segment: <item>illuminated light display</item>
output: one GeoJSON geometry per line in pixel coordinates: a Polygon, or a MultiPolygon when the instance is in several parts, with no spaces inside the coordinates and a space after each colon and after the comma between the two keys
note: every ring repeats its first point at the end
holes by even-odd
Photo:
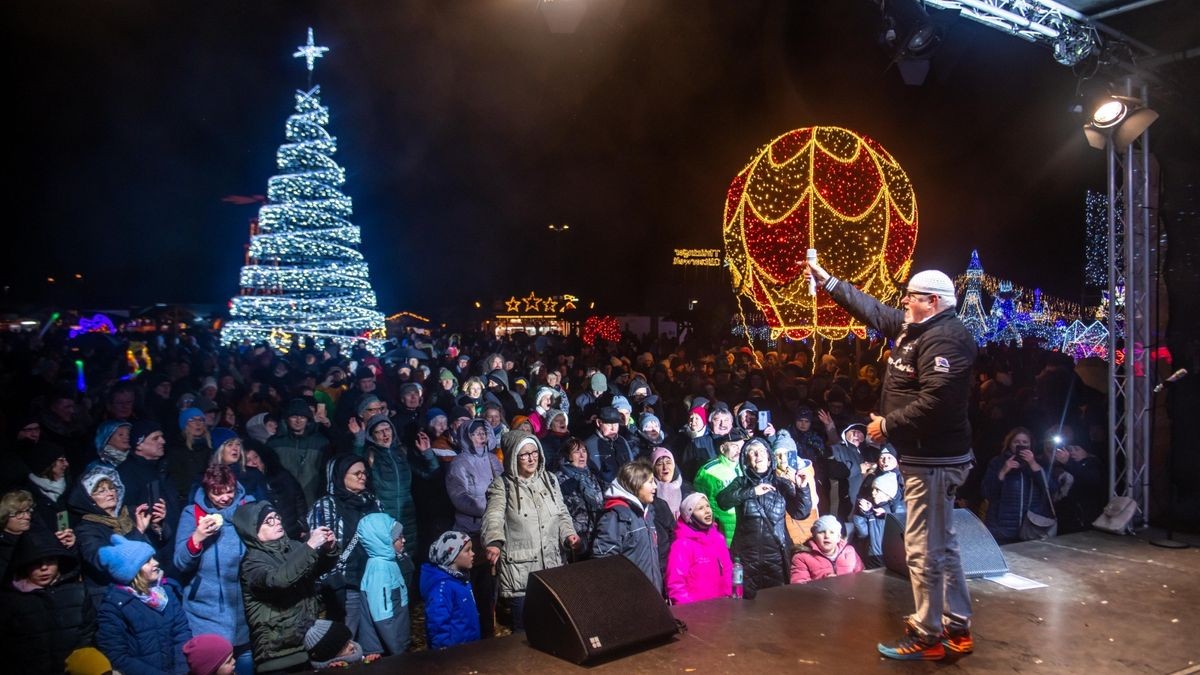
{"type": "MultiPolygon", "coordinates": [[[[1088,190],[1085,199],[1085,259],[1084,276],[1086,284],[1093,288],[1107,288],[1108,278],[1108,247],[1107,196],[1097,191],[1088,190]]],[[[1123,208],[1116,209],[1119,218],[1123,214],[1123,208]]]]}
{"type": "Polygon", "coordinates": [[[516,318],[520,317],[531,318],[553,318],[560,314],[577,309],[578,297],[568,294],[557,296],[541,297],[531,290],[528,295],[519,299],[515,295],[504,301],[506,315],[502,314],[497,318],[516,318]]]}
{"type": "MultiPolygon", "coordinates": [[[[377,300],[369,279],[369,270],[358,248],[361,242],[360,228],[348,220],[352,213],[352,199],[341,192],[346,172],[332,159],[337,150],[337,140],[328,133],[329,109],[320,102],[320,86],[295,93],[295,113],[285,121],[285,142],[277,150],[276,163],[280,173],[268,180],[267,203],[260,208],[257,229],[251,238],[247,263],[240,272],[240,294],[230,301],[230,319],[220,330],[224,344],[264,342],[285,351],[297,337],[318,342],[328,339],[347,349],[361,343],[374,354],[381,354],[386,333],[384,316],[377,309],[377,300]]],[[[314,62],[329,50],[315,45],[310,27],[307,43],[293,55],[304,59],[311,74],[314,62]]]]}
{"type": "Polygon", "coordinates": [[[989,329],[987,316],[984,310],[980,285],[980,281],[983,275],[983,270],[977,251],[973,249],[966,273],[966,286],[963,298],[958,314],[959,318],[980,347],[986,344],[989,329]]]}
{"type": "Polygon", "coordinates": [[[96,314],[91,317],[81,317],[77,327],[72,327],[69,332],[69,338],[73,338],[81,334],[95,332],[114,334],[118,331],[110,318],[103,314],[96,314]]]}
{"type": "Polygon", "coordinates": [[[675,249],[672,264],[676,266],[688,266],[719,267],[722,263],[721,257],[719,249],[675,249]]]}
{"type": "Polygon", "coordinates": [[[391,322],[399,321],[407,317],[419,321],[429,323],[430,319],[415,313],[407,311],[402,311],[393,314],[386,317],[386,321],[391,322]]]}
{"type": "Polygon", "coordinates": [[[761,148],[730,184],[725,204],[723,235],[727,263],[735,293],[752,301],[763,314],[772,336],[803,339],[815,333],[835,340],[852,333],[863,339],[867,331],[821,289],[814,300],[800,271],[807,247],[816,249],[825,270],[888,303],[899,297],[899,284],[907,278],[918,231],[917,201],[912,186],[902,167],[877,141],[840,127],[808,127],[785,133],[761,148]]]}
{"type": "Polygon", "coordinates": [[[613,316],[591,316],[585,320],[582,330],[581,338],[588,346],[593,346],[597,338],[603,339],[612,342],[620,342],[621,338],[620,324],[613,316]]]}

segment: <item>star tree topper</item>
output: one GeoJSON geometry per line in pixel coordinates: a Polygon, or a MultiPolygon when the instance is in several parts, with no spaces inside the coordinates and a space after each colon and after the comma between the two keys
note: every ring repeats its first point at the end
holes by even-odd
{"type": "Polygon", "coordinates": [[[299,58],[304,58],[307,65],[307,69],[311,74],[316,59],[324,56],[325,52],[329,51],[329,47],[317,46],[314,41],[314,32],[312,27],[309,27],[307,34],[307,44],[298,47],[292,57],[299,58]]]}

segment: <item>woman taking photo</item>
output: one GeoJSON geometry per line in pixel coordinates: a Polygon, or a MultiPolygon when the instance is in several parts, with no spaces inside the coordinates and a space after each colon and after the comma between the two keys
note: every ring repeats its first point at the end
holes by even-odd
{"type": "Polygon", "coordinates": [[[736,478],[717,495],[718,507],[736,509],[736,526],[730,549],[732,555],[744,565],[744,597],[753,598],[760,589],[787,584],[790,577],[790,541],[786,527],[786,514],[800,521],[808,516],[812,507],[807,474],[786,467],[777,472],[774,454],[763,438],[755,437],[746,442],[741,453],[743,475],[736,478]]]}

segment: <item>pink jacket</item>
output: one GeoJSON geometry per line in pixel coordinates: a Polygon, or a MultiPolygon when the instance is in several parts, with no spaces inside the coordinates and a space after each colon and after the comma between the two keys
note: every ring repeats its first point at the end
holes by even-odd
{"type": "Polygon", "coordinates": [[[704,531],[700,531],[680,520],[676,524],[675,537],[668,555],[665,580],[668,599],[675,604],[685,604],[714,598],[731,596],[732,591],[732,560],[723,535],[715,524],[704,531]]]}
{"type": "Polygon", "coordinates": [[[863,571],[863,564],[856,551],[843,540],[839,543],[833,559],[828,558],[815,549],[798,551],[792,558],[790,584],[801,584],[831,576],[845,575],[857,573],[863,571]]]}

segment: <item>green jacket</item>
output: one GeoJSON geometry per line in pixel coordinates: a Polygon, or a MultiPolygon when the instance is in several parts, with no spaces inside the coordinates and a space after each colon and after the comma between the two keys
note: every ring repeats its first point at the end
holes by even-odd
{"type": "Polygon", "coordinates": [[[316,431],[316,425],[310,421],[304,435],[295,436],[284,425],[277,435],[268,440],[267,445],[276,451],[282,466],[291,473],[300,485],[305,497],[306,504],[311,505],[324,494],[326,481],[325,470],[326,449],[329,444],[327,439],[316,431]]]}
{"type": "Polygon", "coordinates": [[[302,543],[285,538],[272,542],[261,542],[257,535],[260,512],[271,505],[267,502],[253,502],[238,508],[233,517],[234,526],[247,548],[240,566],[240,580],[247,621],[249,625],[254,663],[259,670],[278,670],[302,664],[309,660],[303,642],[307,630],[319,617],[320,602],[317,579],[337,563],[338,549],[317,551],[302,543]]]}
{"type": "Polygon", "coordinates": [[[702,466],[697,473],[694,483],[695,490],[706,495],[713,511],[714,518],[720,530],[725,537],[727,546],[731,545],[736,526],[736,508],[725,510],[719,508],[717,504],[717,495],[734,480],[742,475],[741,466],[737,463],[720,455],[702,466]]]}

